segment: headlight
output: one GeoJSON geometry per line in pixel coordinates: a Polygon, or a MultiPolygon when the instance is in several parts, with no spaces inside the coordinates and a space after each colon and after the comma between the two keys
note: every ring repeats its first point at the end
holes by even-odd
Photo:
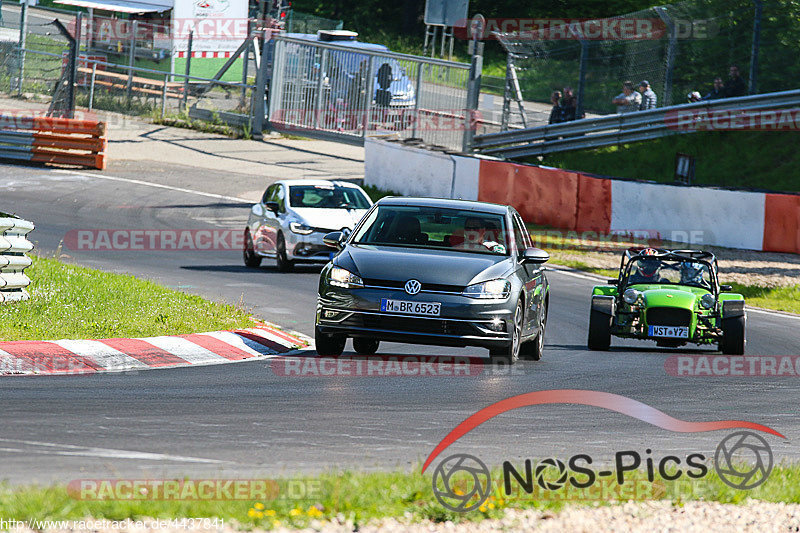
{"type": "Polygon", "coordinates": [[[716,302],[714,296],[710,294],[704,294],[700,300],[700,304],[703,308],[708,309],[713,309],[716,302]]]}
{"type": "Polygon", "coordinates": [[[462,294],[471,298],[494,299],[504,299],[509,297],[511,289],[511,283],[507,280],[497,279],[481,283],[471,285],[465,288],[462,294]]]}
{"type": "Polygon", "coordinates": [[[623,294],[623,299],[627,304],[632,305],[636,304],[640,299],[642,297],[642,293],[640,291],[631,288],[626,290],[623,294]]]}
{"type": "Polygon", "coordinates": [[[291,231],[297,234],[306,235],[311,234],[314,230],[310,227],[304,224],[296,222],[291,222],[289,226],[291,231]]]}
{"type": "Polygon", "coordinates": [[[333,267],[328,274],[330,284],[337,287],[348,288],[356,288],[364,286],[363,281],[360,277],[343,268],[337,267],[333,267]]]}

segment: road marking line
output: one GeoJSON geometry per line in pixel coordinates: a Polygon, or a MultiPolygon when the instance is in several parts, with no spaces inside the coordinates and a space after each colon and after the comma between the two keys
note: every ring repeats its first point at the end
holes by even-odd
{"type": "Polygon", "coordinates": [[[52,452],[57,455],[73,455],[125,459],[203,463],[218,464],[230,462],[228,461],[209,459],[187,456],[182,456],[156,453],[82,446],[34,441],[7,439],[0,438],[0,442],[23,444],[51,448],[61,448],[75,451],[65,451],[61,450],[52,452]]]}
{"type": "Polygon", "coordinates": [[[57,169],[52,172],[78,176],[86,178],[102,179],[152,187],[202,196],[210,198],[240,202],[250,204],[255,203],[249,200],[242,198],[203,192],[195,190],[154,183],[141,180],[111,176],[94,174],[88,174],[61,169],[57,169]]]}

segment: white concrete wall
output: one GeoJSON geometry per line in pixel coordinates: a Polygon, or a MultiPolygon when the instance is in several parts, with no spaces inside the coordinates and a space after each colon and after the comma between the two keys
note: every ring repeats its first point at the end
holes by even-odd
{"type": "Polygon", "coordinates": [[[761,250],[763,243],[765,207],[765,194],[759,193],[721,190],[612,180],[612,206],[611,231],[655,231],[663,239],[697,245],[716,245],[744,249],[761,250]]]}
{"type": "Polygon", "coordinates": [[[455,163],[455,174],[453,188],[452,198],[467,200],[478,200],[480,164],[480,159],[475,157],[455,156],[451,156],[455,163]]]}
{"type": "Polygon", "coordinates": [[[450,198],[454,172],[454,162],[450,155],[443,153],[407,146],[400,143],[367,138],[365,142],[365,183],[386,190],[391,190],[406,196],[416,196],[450,198]]]}

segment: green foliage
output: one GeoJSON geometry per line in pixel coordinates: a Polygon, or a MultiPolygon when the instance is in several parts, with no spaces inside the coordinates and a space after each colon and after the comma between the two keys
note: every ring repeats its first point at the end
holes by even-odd
{"type": "Polygon", "coordinates": [[[25,271],[32,282],[29,291],[31,297],[29,301],[0,305],[0,340],[42,340],[68,338],[146,337],[232,329],[252,326],[253,320],[249,314],[233,306],[211,302],[198,296],[180,292],[128,275],[109,273],[65,263],[57,260],[33,256],[33,265],[25,271]]]}

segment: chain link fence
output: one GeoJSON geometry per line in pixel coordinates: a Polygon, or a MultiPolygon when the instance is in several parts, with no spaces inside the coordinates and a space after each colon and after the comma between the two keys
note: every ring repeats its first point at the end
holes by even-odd
{"type": "Polygon", "coordinates": [[[687,102],[687,93],[697,91],[704,95],[710,92],[715,76],[727,81],[730,65],[737,65],[750,94],[797,88],[800,71],[800,57],[792,50],[800,38],[800,4],[790,0],[691,0],[647,9],[603,20],[545,21],[561,23],[567,31],[556,31],[554,26],[532,30],[495,34],[515,62],[521,91],[526,102],[549,103],[552,92],[568,86],[573,88],[584,111],[593,114],[607,114],[617,112],[611,100],[621,92],[622,81],[630,80],[636,85],[646,79],[657,94],[659,107],[687,102]]]}

